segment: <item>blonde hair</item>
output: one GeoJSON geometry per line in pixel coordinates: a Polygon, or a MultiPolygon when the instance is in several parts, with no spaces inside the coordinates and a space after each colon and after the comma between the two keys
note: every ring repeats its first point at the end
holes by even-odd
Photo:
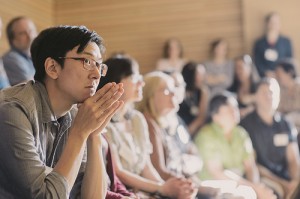
{"type": "Polygon", "coordinates": [[[136,109],[143,113],[147,113],[150,114],[157,123],[160,124],[160,117],[155,107],[154,103],[153,98],[155,94],[158,90],[160,86],[163,82],[166,82],[173,81],[172,77],[160,71],[155,71],[147,74],[144,77],[145,86],[143,88],[143,99],[139,102],[136,103],[136,109]]]}

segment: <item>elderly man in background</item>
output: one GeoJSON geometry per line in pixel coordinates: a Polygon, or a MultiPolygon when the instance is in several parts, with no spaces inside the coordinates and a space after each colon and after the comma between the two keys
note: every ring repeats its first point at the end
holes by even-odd
{"type": "Polygon", "coordinates": [[[280,99],[280,88],[277,81],[273,78],[264,77],[259,83],[256,89],[255,96],[255,101],[256,109],[242,120],[240,124],[244,127],[249,134],[253,144],[256,154],[259,171],[263,179],[263,181],[273,188],[279,194],[280,198],[285,198],[295,191],[300,178],[299,168],[300,164],[298,145],[296,135],[297,137],[297,129],[279,112],[277,110],[280,99]]]}
{"type": "Polygon", "coordinates": [[[33,22],[29,18],[22,16],[18,16],[20,17],[13,18],[8,24],[6,28],[6,32],[7,36],[10,46],[10,50],[3,55],[3,62],[10,84],[13,85],[33,79],[34,73],[35,75],[35,70],[31,58],[30,51],[30,47],[33,40],[36,36],[37,32],[36,33],[36,28],[33,22]]]}

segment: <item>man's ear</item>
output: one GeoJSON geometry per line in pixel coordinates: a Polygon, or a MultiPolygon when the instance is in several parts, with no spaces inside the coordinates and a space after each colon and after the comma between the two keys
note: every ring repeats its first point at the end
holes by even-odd
{"type": "Polygon", "coordinates": [[[48,76],[52,79],[57,79],[59,75],[59,73],[61,69],[60,65],[52,58],[48,57],[45,61],[44,67],[45,65],[45,71],[48,76]]]}

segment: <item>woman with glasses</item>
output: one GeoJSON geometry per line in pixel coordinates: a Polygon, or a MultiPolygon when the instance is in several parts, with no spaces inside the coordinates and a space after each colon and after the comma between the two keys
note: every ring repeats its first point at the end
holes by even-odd
{"type": "Polygon", "coordinates": [[[217,190],[210,188],[205,188],[200,186],[200,182],[196,175],[187,176],[184,170],[184,166],[180,147],[172,135],[168,134],[166,128],[168,127],[170,120],[169,122],[166,116],[176,109],[175,85],[172,77],[162,72],[156,71],[147,74],[144,79],[145,83],[145,87],[143,89],[143,99],[137,103],[137,109],[143,113],[148,124],[150,139],[153,146],[153,151],[151,155],[151,159],[154,166],[163,179],[168,179],[172,176],[180,177],[194,187],[194,193],[199,193],[197,198],[205,198],[209,195],[213,195],[217,193],[217,190]],[[185,178],[189,176],[189,179],[185,178]]]}
{"type": "Polygon", "coordinates": [[[116,82],[123,83],[124,93],[120,99],[124,102],[123,106],[112,119],[107,128],[107,132],[105,135],[111,146],[112,156],[117,175],[123,183],[135,191],[140,198],[150,198],[151,196],[160,197],[162,195],[168,197],[185,198],[189,198],[190,194],[183,193],[190,190],[186,189],[184,181],[176,178],[162,179],[154,168],[149,157],[152,151],[152,146],[149,139],[148,128],[145,120],[142,114],[133,108],[133,103],[142,99],[142,89],[144,85],[143,79],[139,72],[139,68],[136,61],[124,55],[117,55],[105,61],[109,68],[108,72],[99,85],[99,89],[108,82],[116,82]]]}
{"type": "Polygon", "coordinates": [[[192,141],[190,134],[185,122],[183,120],[178,114],[179,106],[183,101],[185,96],[185,89],[186,85],[183,77],[180,72],[174,70],[170,72],[164,72],[169,75],[173,78],[175,84],[175,88],[176,108],[171,111],[166,117],[166,124],[165,131],[171,136],[175,139],[177,147],[180,149],[183,166],[183,172],[186,176],[190,176],[196,173],[201,169],[202,165],[202,161],[199,155],[196,147],[192,141]]]}
{"type": "Polygon", "coordinates": [[[182,174],[181,162],[180,157],[180,150],[171,137],[166,132],[163,128],[167,127],[168,123],[166,116],[172,111],[176,108],[175,89],[173,78],[168,75],[161,72],[151,72],[145,76],[145,86],[143,92],[144,97],[141,101],[137,103],[137,109],[141,111],[144,115],[148,124],[151,142],[153,146],[153,152],[151,155],[151,159],[153,164],[163,179],[167,179],[171,176],[176,175],[181,176],[182,174]]]}

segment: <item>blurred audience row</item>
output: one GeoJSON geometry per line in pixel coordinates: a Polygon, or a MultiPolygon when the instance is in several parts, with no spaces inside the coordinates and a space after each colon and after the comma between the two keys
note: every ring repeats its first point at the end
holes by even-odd
{"type": "MultiPolygon", "coordinates": [[[[123,179],[127,170],[153,180],[153,178],[145,174],[143,169],[147,169],[139,156],[146,153],[150,158],[149,164],[163,180],[169,180],[176,176],[182,179],[190,179],[198,189],[198,197],[202,196],[211,197],[219,193],[217,188],[221,189],[229,180],[234,182],[232,190],[224,193],[239,192],[235,188],[241,186],[251,187],[259,198],[286,198],[295,191],[299,181],[299,152],[297,138],[297,130],[277,109],[279,102],[280,88],[275,78],[264,77],[255,84],[252,93],[252,107],[240,122],[240,112],[235,93],[223,90],[207,100],[206,111],[203,122],[193,135],[184,121],[186,115],[180,116],[180,110],[186,108],[181,106],[188,97],[187,93],[192,91],[183,88],[189,85],[189,81],[193,82],[194,90],[193,95],[199,95],[199,89],[196,82],[202,65],[190,63],[184,66],[181,73],[177,71],[167,72],[154,71],[145,75],[143,79],[139,72],[137,63],[134,59],[124,55],[116,55],[105,62],[109,67],[107,76],[103,77],[99,87],[103,86],[108,82],[121,82],[124,86],[124,93],[121,98],[125,103],[123,110],[117,113],[108,129],[106,136],[113,150],[113,154],[117,159],[117,175],[122,176],[121,181],[130,183],[129,187],[133,187],[139,190],[145,190],[140,182],[123,179]],[[189,78],[185,84],[184,77],[186,66],[191,70],[189,78]],[[142,112],[143,116],[137,116],[142,112]],[[136,171],[138,168],[143,170],[136,171]]],[[[186,113],[192,112],[191,106],[187,108],[186,113]]],[[[250,196],[251,191],[240,191],[250,196]]],[[[200,103],[196,103],[194,108],[199,107],[200,103]]]]}

